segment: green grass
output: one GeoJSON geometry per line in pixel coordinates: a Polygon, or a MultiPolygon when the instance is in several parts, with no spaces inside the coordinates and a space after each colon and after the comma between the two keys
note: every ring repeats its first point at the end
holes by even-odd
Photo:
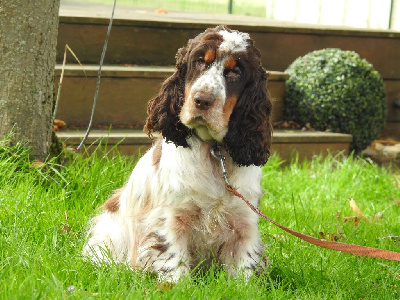
{"type": "MultiPolygon", "coordinates": [[[[206,13],[228,14],[229,0],[176,0],[172,1],[162,0],[153,1],[143,0],[118,0],[116,5],[126,5],[139,7],[170,10],[179,11],[188,11],[206,13]]],[[[264,17],[266,16],[266,2],[262,0],[233,0],[232,14],[242,15],[264,17]]],[[[114,0],[82,0],[87,2],[95,2],[109,4],[113,4],[114,0]]],[[[75,0],[78,1],[83,1],[81,0],[75,0]]]]}
{"type": "MultiPolygon", "coordinates": [[[[157,283],[154,276],[119,265],[95,267],[81,258],[81,251],[85,238],[85,226],[98,207],[114,189],[120,187],[128,177],[135,163],[135,159],[118,156],[103,156],[100,151],[88,157],[77,155],[71,157],[64,167],[51,162],[40,168],[31,167],[25,150],[22,146],[11,147],[0,141],[0,299],[89,299],[138,299],[142,298],[161,299],[167,298],[180,299],[398,299],[400,291],[400,263],[353,256],[315,247],[290,236],[264,221],[259,221],[271,267],[261,278],[253,278],[246,284],[244,280],[230,278],[221,268],[215,267],[202,274],[196,274],[183,279],[172,290],[161,292],[156,289],[157,283]]],[[[264,168],[263,186],[266,192],[260,208],[271,218],[296,230],[316,236],[322,231],[326,235],[334,233],[341,241],[391,250],[400,251],[400,204],[400,177],[398,171],[382,168],[361,159],[329,157],[325,159],[318,157],[312,162],[285,164],[275,154],[264,168]],[[346,223],[344,217],[354,216],[348,202],[350,196],[354,199],[367,218],[372,219],[378,212],[382,212],[382,217],[374,221],[360,220],[357,227],[351,218],[346,223]]]]}

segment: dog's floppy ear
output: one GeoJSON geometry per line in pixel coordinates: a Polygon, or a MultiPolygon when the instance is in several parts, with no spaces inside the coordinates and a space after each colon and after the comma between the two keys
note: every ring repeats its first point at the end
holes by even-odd
{"type": "Polygon", "coordinates": [[[185,78],[187,70],[187,48],[182,48],[178,50],[176,57],[176,69],[173,75],[164,81],[158,96],[149,101],[147,109],[148,117],[144,128],[151,138],[153,132],[161,132],[166,141],[172,142],[177,146],[189,147],[188,146],[186,139],[191,133],[190,129],[181,123],[179,116],[184,100],[184,96],[185,78]]]}
{"type": "Polygon", "coordinates": [[[269,158],[272,132],[272,127],[270,121],[271,111],[272,107],[266,87],[267,74],[261,66],[257,66],[252,79],[245,88],[238,101],[230,117],[228,131],[223,141],[225,147],[236,164],[242,166],[247,166],[252,165],[261,166],[265,164],[269,158]]]}

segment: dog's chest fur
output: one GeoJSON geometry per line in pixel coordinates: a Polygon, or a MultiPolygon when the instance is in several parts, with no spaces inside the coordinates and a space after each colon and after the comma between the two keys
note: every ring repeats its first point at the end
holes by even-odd
{"type": "MultiPolygon", "coordinates": [[[[152,186],[146,187],[147,195],[130,195],[126,198],[136,197],[138,206],[130,209],[134,211],[142,211],[147,208],[149,213],[142,213],[140,225],[142,234],[138,241],[139,245],[146,244],[146,237],[154,231],[159,236],[168,236],[171,232],[178,238],[185,238],[181,242],[189,245],[187,250],[194,263],[215,258],[223,245],[234,239],[239,239],[245,235],[250,226],[257,222],[257,216],[239,199],[226,192],[221,174],[219,162],[210,155],[208,144],[192,142],[191,149],[177,148],[172,144],[162,143],[162,157],[158,157],[153,166],[157,171],[144,174],[140,164],[136,167],[127,187],[129,194],[129,186],[136,186],[142,184],[136,181],[144,180],[143,184],[151,182],[152,186]],[[153,199],[152,207],[148,207],[145,202],[149,198],[153,199]],[[146,176],[156,176],[146,180],[146,176]],[[161,185],[167,181],[168,185],[161,185]]],[[[228,162],[228,168],[231,184],[241,189],[242,193],[250,199],[259,199],[261,192],[260,186],[261,174],[261,168],[253,166],[237,168],[228,162]]],[[[153,153],[160,146],[155,145],[141,160],[152,159],[158,156],[153,153]]]]}

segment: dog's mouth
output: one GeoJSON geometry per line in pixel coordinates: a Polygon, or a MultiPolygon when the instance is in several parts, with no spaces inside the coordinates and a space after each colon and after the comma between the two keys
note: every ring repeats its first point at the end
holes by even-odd
{"type": "Polygon", "coordinates": [[[226,133],[224,130],[224,132],[220,132],[214,129],[212,125],[202,116],[199,115],[192,118],[187,122],[187,126],[195,131],[197,136],[202,140],[208,142],[212,142],[214,141],[221,142],[226,133]]]}
{"type": "Polygon", "coordinates": [[[196,129],[196,127],[203,126],[210,127],[210,126],[206,119],[202,115],[198,115],[193,117],[187,122],[187,126],[193,129],[196,129]]]}

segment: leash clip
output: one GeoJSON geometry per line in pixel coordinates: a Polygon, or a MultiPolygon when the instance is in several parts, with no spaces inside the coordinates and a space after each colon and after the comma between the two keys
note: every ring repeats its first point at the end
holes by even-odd
{"type": "Polygon", "coordinates": [[[226,158],[225,157],[221,152],[220,148],[216,143],[215,145],[211,147],[210,152],[211,154],[215,159],[219,161],[221,169],[222,177],[224,180],[226,185],[229,186],[230,186],[230,184],[228,178],[228,174],[226,170],[225,163],[226,158]]]}

